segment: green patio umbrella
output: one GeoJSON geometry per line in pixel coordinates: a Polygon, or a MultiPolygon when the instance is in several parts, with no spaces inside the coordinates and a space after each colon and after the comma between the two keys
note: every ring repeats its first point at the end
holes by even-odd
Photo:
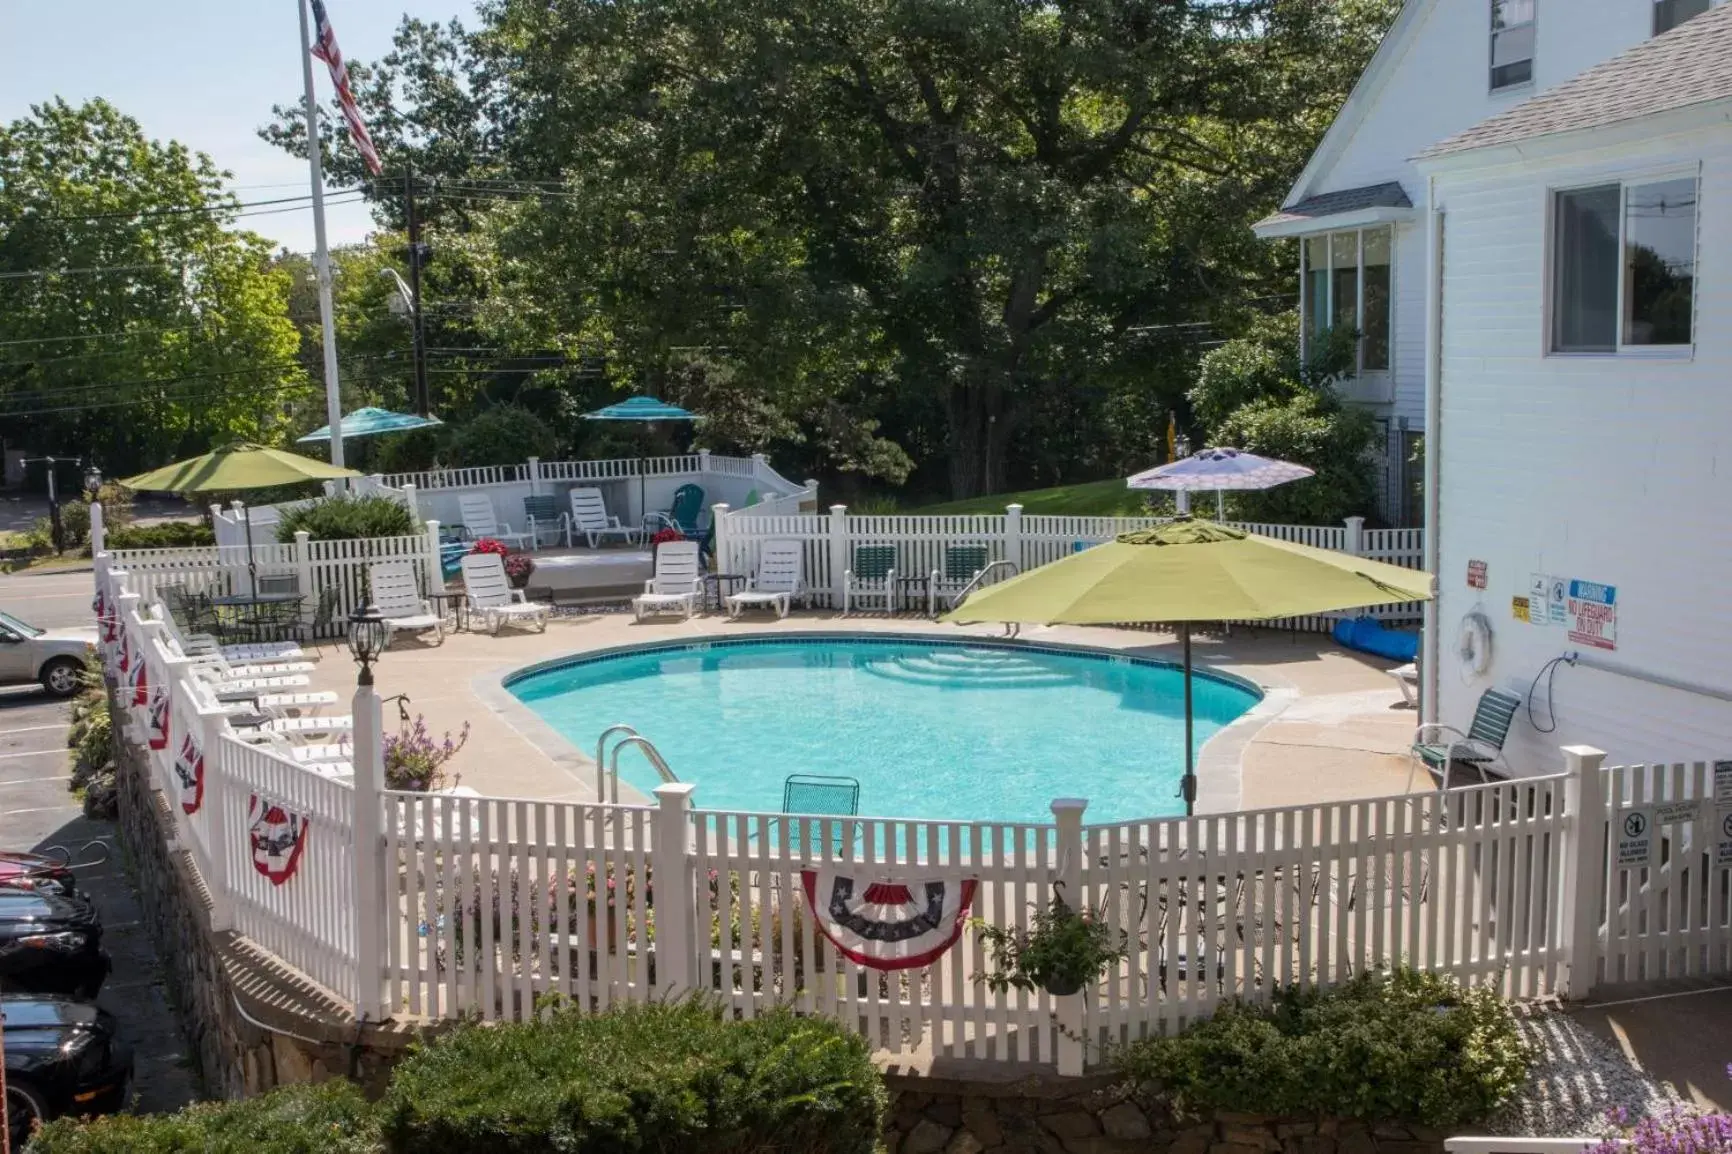
{"type": "MultiPolygon", "coordinates": [[[[268,488],[310,481],[359,477],[359,472],[293,453],[239,441],[202,455],[118,481],[121,486],[137,491],[162,491],[182,493],[214,492],[268,488]]],[[[257,586],[249,510],[245,517],[249,572],[257,586]]]]}
{"type": "Polygon", "coordinates": [[[1096,625],[1168,622],[1179,626],[1184,649],[1185,775],[1181,788],[1190,814],[1197,794],[1193,755],[1191,622],[1298,617],[1383,604],[1431,600],[1434,581],[1429,574],[1334,551],[1264,537],[1201,519],[1181,518],[1158,528],[1126,534],[972,594],[943,619],[959,623],[987,622],[1096,625]]]}

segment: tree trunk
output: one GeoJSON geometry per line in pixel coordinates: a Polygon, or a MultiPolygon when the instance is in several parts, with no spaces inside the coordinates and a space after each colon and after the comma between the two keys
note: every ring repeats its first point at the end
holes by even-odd
{"type": "Polygon", "coordinates": [[[960,500],[1004,491],[1005,485],[1007,448],[1012,428],[1003,388],[995,381],[989,380],[990,369],[967,383],[952,386],[947,401],[950,441],[949,464],[951,498],[960,500]]]}

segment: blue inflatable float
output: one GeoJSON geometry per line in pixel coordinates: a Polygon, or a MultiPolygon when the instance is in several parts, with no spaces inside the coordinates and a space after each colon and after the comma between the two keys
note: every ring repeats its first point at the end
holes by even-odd
{"type": "Polygon", "coordinates": [[[1345,647],[1403,663],[1415,661],[1418,655],[1419,635],[1415,632],[1388,629],[1380,622],[1370,616],[1362,616],[1355,619],[1338,621],[1333,631],[1334,640],[1345,647]]]}

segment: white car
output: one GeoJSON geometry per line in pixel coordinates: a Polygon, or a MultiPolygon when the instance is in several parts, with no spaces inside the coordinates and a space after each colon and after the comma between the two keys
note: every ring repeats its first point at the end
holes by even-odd
{"type": "Polygon", "coordinates": [[[0,610],[0,686],[39,682],[49,694],[62,697],[71,696],[82,687],[86,659],[95,652],[96,633],[93,628],[69,629],[49,631],[30,625],[0,610]]]}

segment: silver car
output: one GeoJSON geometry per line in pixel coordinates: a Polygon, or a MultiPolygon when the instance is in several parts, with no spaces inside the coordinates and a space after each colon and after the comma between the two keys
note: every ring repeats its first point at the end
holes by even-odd
{"type": "Polygon", "coordinates": [[[64,697],[75,693],[83,686],[83,671],[87,657],[94,653],[95,631],[91,628],[55,630],[49,631],[30,625],[0,610],[0,686],[39,682],[49,694],[64,697]]]}

